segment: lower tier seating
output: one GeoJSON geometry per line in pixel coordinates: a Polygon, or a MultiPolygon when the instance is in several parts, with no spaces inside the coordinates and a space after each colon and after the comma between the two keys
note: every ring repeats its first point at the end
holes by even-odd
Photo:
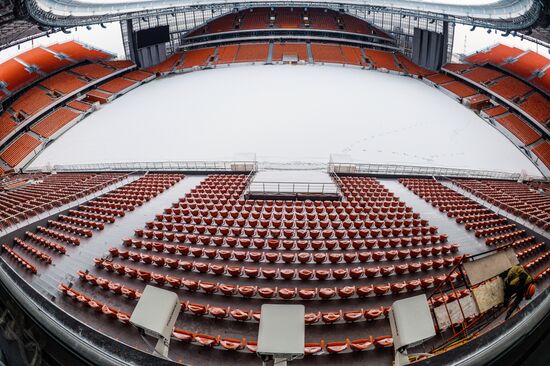
{"type": "Polygon", "coordinates": [[[513,134],[524,144],[528,145],[536,141],[541,138],[541,135],[526,123],[517,116],[513,114],[507,114],[494,120],[503,126],[513,134]]]}
{"type": "Polygon", "coordinates": [[[346,60],[339,45],[335,45],[317,44],[311,44],[312,55],[315,62],[323,62],[332,63],[345,64],[346,60]]]}

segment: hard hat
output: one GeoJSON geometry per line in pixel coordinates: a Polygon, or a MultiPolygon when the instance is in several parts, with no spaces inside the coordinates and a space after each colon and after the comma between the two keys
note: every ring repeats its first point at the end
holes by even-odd
{"type": "Polygon", "coordinates": [[[536,286],[534,284],[530,284],[527,289],[525,294],[525,298],[527,299],[531,299],[535,293],[536,289],[536,286]]]}

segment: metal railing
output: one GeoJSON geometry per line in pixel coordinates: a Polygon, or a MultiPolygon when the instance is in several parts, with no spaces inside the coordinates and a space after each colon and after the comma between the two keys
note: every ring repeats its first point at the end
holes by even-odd
{"type": "Polygon", "coordinates": [[[247,192],[255,194],[262,193],[286,193],[317,194],[338,194],[338,187],[333,183],[316,183],[294,182],[252,182],[249,186],[247,192]]]}
{"type": "MultiPolygon", "coordinates": [[[[329,172],[339,174],[365,174],[380,175],[401,176],[405,175],[418,176],[425,176],[430,177],[434,176],[472,178],[486,178],[495,179],[518,180],[523,174],[498,171],[490,171],[470,169],[420,166],[391,164],[343,163],[330,162],[329,165],[329,172]]],[[[527,176],[523,175],[524,179],[527,176]]]]}
{"type": "Polygon", "coordinates": [[[178,171],[201,172],[247,172],[256,171],[257,167],[257,161],[173,161],[171,162],[134,162],[112,163],[79,164],[69,165],[55,165],[52,167],[42,167],[26,168],[24,172],[46,171],[53,170],[59,172],[92,171],[97,172],[115,172],[120,171],[124,172],[133,171],[178,171]]]}

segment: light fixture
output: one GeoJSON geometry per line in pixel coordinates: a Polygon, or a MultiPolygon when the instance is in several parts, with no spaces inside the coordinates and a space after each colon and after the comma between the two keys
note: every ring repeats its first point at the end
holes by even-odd
{"type": "Polygon", "coordinates": [[[87,30],[91,30],[92,29],[91,25],[87,25],[86,28],[87,30]]]}
{"type": "Polygon", "coordinates": [[[102,23],[100,23],[100,26],[103,28],[108,28],[102,23]]]}
{"type": "Polygon", "coordinates": [[[491,34],[492,30],[491,29],[487,29],[487,33],[490,34],[491,34]]]}
{"type": "Polygon", "coordinates": [[[470,30],[470,31],[474,31],[476,28],[476,27],[474,24],[471,29],[470,30]]]}

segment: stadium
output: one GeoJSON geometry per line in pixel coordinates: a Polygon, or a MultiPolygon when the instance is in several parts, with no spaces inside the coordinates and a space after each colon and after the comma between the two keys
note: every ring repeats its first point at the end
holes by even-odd
{"type": "Polygon", "coordinates": [[[550,246],[550,5],[547,1],[519,0],[271,1],[166,0],[126,1],[2,0],[0,10],[0,365],[346,365],[548,365],[550,246]],[[476,34],[482,45],[461,49],[459,32],[476,34]]]}

